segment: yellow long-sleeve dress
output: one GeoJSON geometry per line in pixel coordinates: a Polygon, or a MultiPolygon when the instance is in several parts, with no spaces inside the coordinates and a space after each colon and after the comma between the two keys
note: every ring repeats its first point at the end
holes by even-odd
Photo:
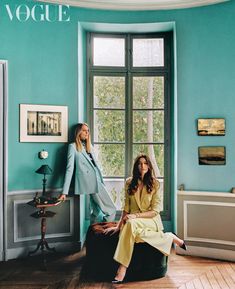
{"type": "Polygon", "coordinates": [[[122,227],[120,232],[118,244],[114,255],[114,259],[119,263],[127,267],[129,266],[131,259],[134,247],[134,243],[142,242],[146,242],[160,251],[165,255],[169,255],[171,248],[173,240],[173,233],[164,233],[160,213],[162,206],[162,201],[161,196],[159,190],[160,186],[159,182],[155,178],[153,188],[151,193],[147,192],[146,186],[143,187],[142,192],[139,188],[134,195],[128,195],[128,187],[132,178],[128,178],[126,182],[125,187],[125,204],[123,210],[129,214],[142,213],[142,212],[153,211],[157,212],[155,217],[149,218],[137,218],[129,219],[122,227]]]}

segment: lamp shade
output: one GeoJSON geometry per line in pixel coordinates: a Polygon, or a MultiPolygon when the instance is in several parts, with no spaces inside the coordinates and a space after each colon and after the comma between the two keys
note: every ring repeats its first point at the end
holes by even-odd
{"type": "Polygon", "coordinates": [[[41,174],[48,175],[52,174],[52,169],[47,165],[42,165],[40,168],[35,171],[36,173],[41,174]]]}

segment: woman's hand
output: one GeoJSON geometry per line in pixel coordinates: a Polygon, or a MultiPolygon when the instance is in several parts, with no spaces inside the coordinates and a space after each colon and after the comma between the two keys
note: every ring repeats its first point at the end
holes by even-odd
{"type": "Polygon", "coordinates": [[[136,214],[128,214],[123,218],[124,222],[125,222],[130,219],[132,219],[136,218],[136,214]]]}
{"type": "Polygon", "coordinates": [[[66,199],[66,195],[65,194],[62,194],[58,197],[58,201],[65,201],[66,199]]]}
{"type": "Polygon", "coordinates": [[[112,226],[114,227],[111,227],[104,229],[104,234],[109,234],[107,233],[113,232],[109,235],[112,235],[119,231],[121,229],[117,226],[112,226]]]}

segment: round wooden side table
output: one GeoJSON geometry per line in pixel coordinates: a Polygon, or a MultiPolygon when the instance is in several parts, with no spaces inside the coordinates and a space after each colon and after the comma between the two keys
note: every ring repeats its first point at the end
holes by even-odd
{"type": "Polygon", "coordinates": [[[47,218],[51,218],[57,213],[50,211],[46,210],[50,207],[54,207],[60,204],[62,202],[60,201],[56,201],[48,203],[43,202],[39,203],[34,200],[31,201],[27,203],[34,207],[40,209],[29,216],[32,216],[30,217],[37,218],[35,219],[41,218],[41,238],[36,247],[36,248],[28,253],[28,257],[34,254],[40,249],[43,257],[43,265],[44,269],[46,269],[46,265],[45,250],[51,251],[55,252],[55,247],[51,248],[48,244],[48,243],[45,237],[46,235],[46,222],[47,218]]]}

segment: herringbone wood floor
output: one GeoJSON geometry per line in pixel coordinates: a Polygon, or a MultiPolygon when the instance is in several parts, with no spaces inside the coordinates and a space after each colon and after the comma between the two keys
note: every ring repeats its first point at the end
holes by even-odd
{"type": "Polygon", "coordinates": [[[140,282],[133,282],[116,285],[109,283],[100,283],[92,282],[80,277],[81,268],[84,261],[85,251],[66,256],[58,253],[46,256],[48,261],[47,271],[40,270],[41,258],[39,255],[22,260],[12,260],[0,263],[0,288],[3,289],[86,289],[109,289],[113,288],[126,289],[132,288],[141,289],[143,288],[148,289],[171,289],[175,288],[182,289],[220,289],[235,288],[235,264],[231,262],[226,262],[202,258],[176,255],[173,252],[169,259],[168,271],[165,277],[155,280],[140,282]]]}

